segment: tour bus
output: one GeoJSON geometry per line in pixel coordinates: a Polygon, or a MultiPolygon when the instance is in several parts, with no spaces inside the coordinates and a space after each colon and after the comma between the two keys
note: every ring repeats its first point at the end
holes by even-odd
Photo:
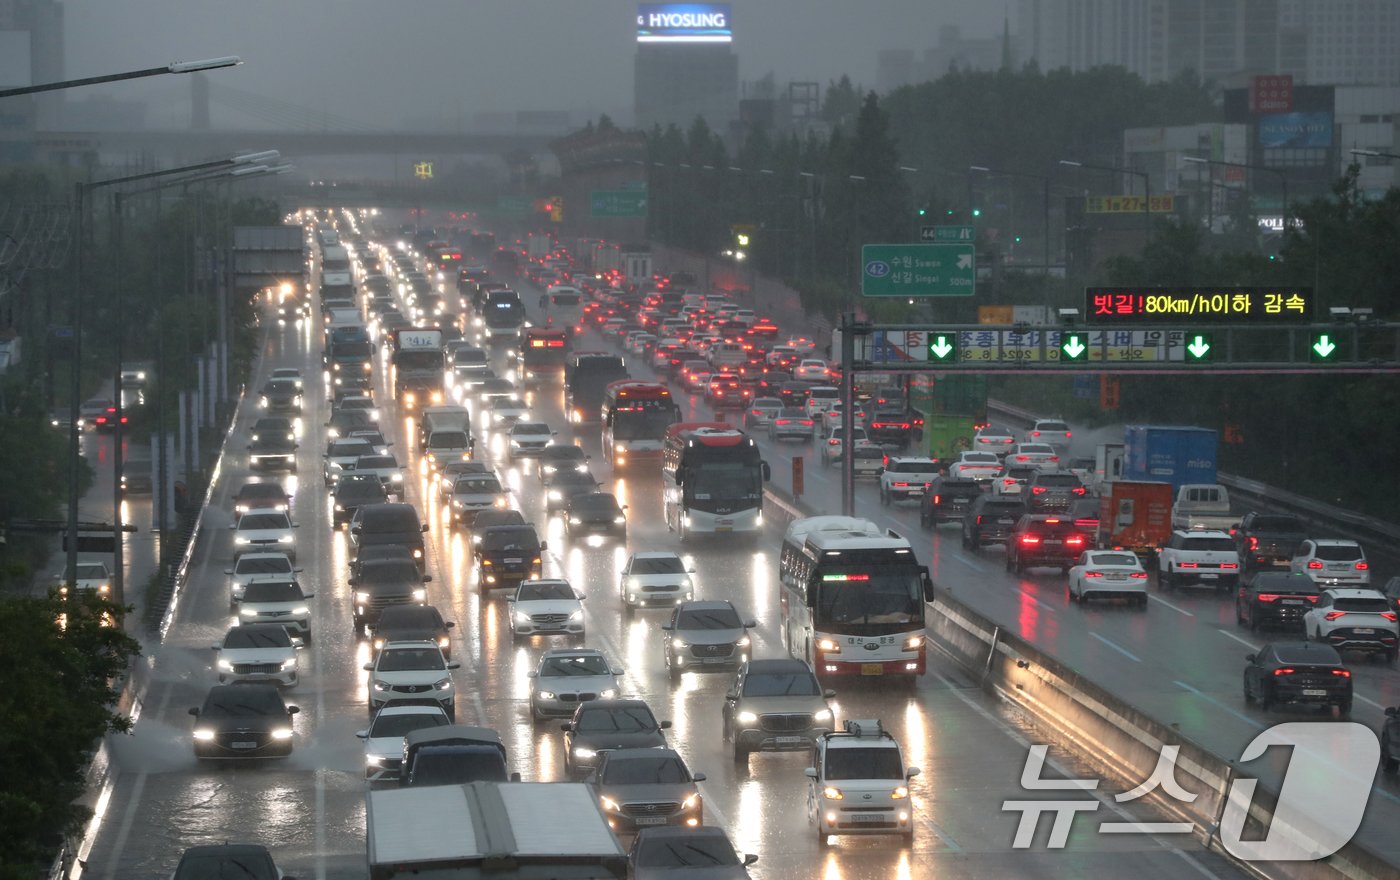
{"type": "Polygon", "coordinates": [[[582,332],[584,321],[583,293],[577,287],[560,285],[549,287],[545,296],[546,325],[576,333],[582,332]]]}
{"type": "Polygon", "coordinates": [[[668,428],[680,420],[680,412],[666,384],[633,380],[611,382],[607,387],[601,409],[603,455],[615,469],[643,461],[660,461],[668,428]]]}
{"type": "Polygon", "coordinates": [[[763,483],[770,478],[770,469],[753,439],[725,423],[678,423],[667,429],[662,465],[664,510],[668,528],[678,533],[682,541],[694,533],[760,532],[762,525],[763,483]]]}
{"type": "Polygon", "coordinates": [[[927,569],[919,563],[908,540],[892,531],[884,531],[868,520],[842,516],[817,516],[794,520],[784,536],[779,563],[782,633],[789,655],[809,661],[819,675],[922,675],[925,670],[925,603],[933,600],[933,585],[927,569]]]}
{"type": "Polygon", "coordinates": [[[519,355],[519,374],[525,384],[535,384],[545,379],[563,374],[568,350],[567,331],[562,329],[527,327],[524,332],[524,338],[519,355]]]}

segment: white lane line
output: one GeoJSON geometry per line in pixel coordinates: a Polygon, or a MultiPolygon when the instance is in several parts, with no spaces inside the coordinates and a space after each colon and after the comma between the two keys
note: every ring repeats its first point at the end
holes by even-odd
{"type": "Polygon", "coordinates": [[[1383,711],[1386,707],[1377,702],[1358,694],[1354,694],[1354,699],[1359,700],[1375,708],[1383,711]]]}
{"type": "Polygon", "coordinates": [[[1256,652],[1261,649],[1257,646],[1243,638],[1223,628],[1217,628],[1217,632],[1247,647],[1256,652]]]}
{"type": "Polygon", "coordinates": [[[1173,684],[1221,709],[1259,731],[1267,727],[1253,718],[1238,711],[1232,707],[1184,682],[1174,680],[1173,684]]]}
{"type": "Polygon", "coordinates": [[[1153,601],[1157,602],[1187,617],[1194,617],[1194,614],[1182,608],[1155,595],[1149,594],[1149,598],[1153,601]]]}
{"type": "Polygon", "coordinates": [[[1128,658],[1136,662],[1141,662],[1140,658],[1125,649],[1114,642],[1096,632],[1092,632],[1088,633],[1097,640],[1128,658]]]}
{"type": "Polygon", "coordinates": [[[991,571],[991,567],[984,562],[977,559],[955,554],[950,554],[947,558],[968,567],[984,573],[991,571]]]}
{"type": "Polygon", "coordinates": [[[1018,588],[1018,592],[1041,608],[1054,613],[1057,609],[1039,599],[1029,592],[1023,589],[1018,588]]]}

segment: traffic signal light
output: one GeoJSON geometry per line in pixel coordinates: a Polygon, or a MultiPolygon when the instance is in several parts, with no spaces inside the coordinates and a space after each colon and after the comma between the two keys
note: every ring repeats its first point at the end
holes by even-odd
{"type": "Polygon", "coordinates": [[[1213,335],[1208,333],[1196,333],[1187,335],[1188,342],[1185,347],[1187,362],[1204,363],[1213,361],[1213,335]]]}
{"type": "Polygon", "coordinates": [[[1089,350],[1086,334],[1081,332],[1067,332],[1062,334],[1060,346],[1060,357],[1061,361],[1077,362],[1085,359],[1089,350]]]}
{"type": "Polygon", "coordinates": [[[1309,352],[1311,361],[1321,363],[1327,363],[1333,360],[1340,347],[1328,332],[1311,334],[1309,339],[1310,345],[1309,352]]]}
{"type": "Polygon", "coordinates": [[[981,216],[981,212],[980,208],[973,207],[971,214],[975,218],[981,216]]]}
{"type": "Polygon", "coordinates": [[[927,207],[922,207],[922,206],[918,208],[917,212],[920,217],[926,216],[927,212],[927,207]]]}

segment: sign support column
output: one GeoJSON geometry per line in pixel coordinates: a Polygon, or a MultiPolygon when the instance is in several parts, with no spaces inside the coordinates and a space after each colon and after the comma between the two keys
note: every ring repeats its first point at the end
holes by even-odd
{"type": "Polygon", "coordinates": [[[847,516],[854,516],[854,491],[853,416],[854,412],[855,312],[848,312],[843,315],[841,326],[841,355],[843,416],[841,422],[842,444],[842,458],[841,481],[842,513],[847,516]]]}

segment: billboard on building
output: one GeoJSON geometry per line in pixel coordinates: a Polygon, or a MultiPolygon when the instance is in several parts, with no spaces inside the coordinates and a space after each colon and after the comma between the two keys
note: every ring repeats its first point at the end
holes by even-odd
{"type": "Polygon", "coordinates": [[[1293,79],[1291,75],[1252,76],[1249,94],[1249,109],[1251,113],[1287,113],[1293,111],[1293,79]]]}
{"type": "Polygon", "coordinates": [[[731,8],[729,4],[698,3],[668,3],[664,4],[639,4],[637,18],[637,42],[643,43],[732,43],[732,29],[731,8]]]}
{"type": "Polygon", "coordinates": [[[1258,144],[1264,148],[1327,148],[1333,144],[1333,114],[1329,112],[1294,112],[1259,116],[1258,124],[1258,144]]]}

